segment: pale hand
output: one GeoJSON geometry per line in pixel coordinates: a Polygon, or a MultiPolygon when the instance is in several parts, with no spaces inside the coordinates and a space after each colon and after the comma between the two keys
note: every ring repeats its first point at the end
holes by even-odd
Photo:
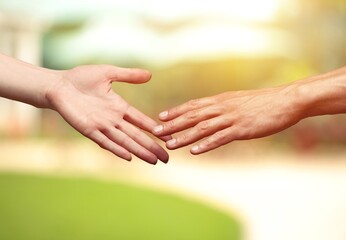
{"type": "Polygon", "coordinates": [[[129,104],[112,90],[112,82],[124,82],[138,84],[146,82],[150,80],[151,74],[147,71],[139,69],[129,69],[116,67],[108,65],[91,65],[77,67],[73,69],[59,72],[61,77],[57,83],[47,91],[47,98],[49,101],[49,107],[56,111],[73,127],[78,131],[95,142],[101,147],[126,160],[131,160],[131,153],[135,155],[139,158],[151,164],[156,164],[158,159],[164,162],[168,162],[168,155],[162,147],[140,129],[150,132],[157,123],[153,120],[129,104]]]}

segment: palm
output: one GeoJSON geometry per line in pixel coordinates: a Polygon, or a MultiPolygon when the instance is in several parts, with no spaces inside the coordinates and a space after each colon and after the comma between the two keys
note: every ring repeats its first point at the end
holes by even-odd
{"type": "Polygon", "coordinates": [[[112,83],[110,79],[106,77],[103,71],[99,75],[100,68],[96,69],[92,68],[80,69],[75,69],[67,74],[68,83],[67,83],[70,97],[62,104],[60,113],[71,125],[84,135],[88,135],[92,131],[95,124],[109,124],[102,121],[113,121],[114,126],[122,120],[128,108],[128,104],[118,95],[112,91],[112,83]]]}
{"type": "Polygon", "coordinates": [[[104,148],[125,159],[130,159],[132,153],[144,160],[151,163],[156,163],[157,158],[164,161],[168,161],[168,155],[159,145],[137,128],[138,127],[147,131],[151,131],[152,127],[157,123],[130,105],[112,90],[112,82],[120,81],[134,83],[142,83],[148,81],[151,76],[145,71],[116,68],[106,65],[96,66],[83,66],[65,72],[64,79],[57,89],[57,98],[54,105],[56,109],[69,124],[81,133],[94,141],[104,148]]]}

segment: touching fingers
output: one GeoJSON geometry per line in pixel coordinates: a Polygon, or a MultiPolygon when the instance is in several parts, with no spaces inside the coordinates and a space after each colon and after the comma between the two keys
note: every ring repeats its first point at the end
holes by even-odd
{"type": "Polygon", "coordinates": [[[165,163],[167,163],[169,159],[169,155],[167,153],[161,146],[148,136],[137,128],[131,124],[126,121],[121,121],[123,122],[119,125],[118,129],[124,132],[125,133],[136,142],[145,148],[152,153],[155,154],[158,159],[165,163]]]}
{"type": "Polygon", "coordinates": [[[96,143],[102,148],[107,150],[111,152],[117,156],[124,159],[128,161],[131,161],[132,158],[130,153],[125,149],[112,141],[102,133],[98,131],[93,131],[88,137],[96,143]]]}
{"type": "Polygon", "coordinates": [[[157,157],[152,153],[136,142],[126,134],[123,132],[119,130],[114,127],[110,127],[102,131],[109,139],[116,143],[135,155],[139,158],[151,164],[156,164],[157,162],[157,157]]]}

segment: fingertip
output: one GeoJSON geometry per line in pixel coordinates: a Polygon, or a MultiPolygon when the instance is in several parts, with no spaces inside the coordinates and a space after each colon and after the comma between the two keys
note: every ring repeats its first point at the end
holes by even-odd
{"type": "Polygon", "coordinates": [[[192,153],[190,154],[197,155],[201,153],[201,147],[197,145],[195,146],[193,146],[190,151],[192,153]]]}
{"type": "Polygon", "coordinates": [[[164,126],[163,128],[163,125],[159,125],[155,127],[154,128],[152,132],[155,136],[156,134],[156,136],[161,134],[163,130],[164,126]]]}
{"type": "Polygon", "coordinates": [[[130,162],[131,160],[132,162],[132,155],[131,154],[127,154],[125,155],[121,158],[125,159],[125,160],[130,162]]]}
{"type": "Polygon", "coordinates": [[[172,139],[166,142],[166,147],[171,150],[175,149],[175,146],[177,142],[177,139],[173,138],[172,139]]]}
{"type": "Polygon", "coordinates": [[[152,149],[153,153],[156,155],[159,160],[165,163],[167,163],[169,159],[169,155],[161,146],[157,144],[155,148],[156,149],[152,149]]]}
{"type": "Polygon", "coordinates": [[[156,165],[158,161],[158,160],[156,157],[154,161],[154,159],[147,160],[146,162],[152,165],[156,165]]]}
{"type": "Polygon", "coordinates": [[[140,69],[136,68],[138,69],[134,69],[132,70],[139,71],[140,73],[140,81],[141,83],[145,83],[149,81],[150,81],[151,77],[152,77],[152,73],[148,70],[144,69],[140,69]]]}
{"type": "Polygon", "coordinates": [[[152,78],[152,73],[148,70],[144,70],[146,73],[148,81],[152,78]]]}
{"type": "Polygon", "coordinates": [[[151,78],[153,74],[149,71],[144,69],[134,68],[128,68],[114,67],[108,74],[108,76],[112,82],[125,82],[135,84],[140,84],[148,82],[151,78]]]}
{"type": "Polygon", "coordinates": [[[168,153],[164,152],[166,153],[164,153],[159,157],[160,161],[161,161],[166,164],[167,164],[169,160],[169,156],[168,153]]]}
{"type": "Polygon", "coordinates": [[[168,115],[168,111],[164,111],[159,114],[159,118],[160,120],[164,120],[167,119],[168,115]]]}
{"type": "Polygon", "coordinates": [[[136,156],[150,164],[155,165],[156,165],[158,161],[158,158],[154,153],[149,152],[143,153],[139,155],[139,154],[136,156]]]}

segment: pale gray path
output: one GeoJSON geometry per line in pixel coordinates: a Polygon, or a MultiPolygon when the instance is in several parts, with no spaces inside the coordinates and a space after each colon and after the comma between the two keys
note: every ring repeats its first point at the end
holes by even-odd
{"type": "Polygon", "coordinates": [[[131,163],[125,163],[88,144],[72,143],[57,144],[52,142],[0,144],[1,157],[0,162],[0,170],[30,171],[53,174],[82,174],[104,179],[114,179],[141,184],[171,192],[177,192],[188,198],[196,198],[236,215],[244,222],[247,240],[346,240],[346,154],[334,156],[309,157],[285,156],[281,153],[259,156],[254,156],[255,160],[248,157],[236,160],[212,162],[183,155],[175,154],[168,165],[160,164],[156,166],[148,165],[135,160],[131,163]]]}

